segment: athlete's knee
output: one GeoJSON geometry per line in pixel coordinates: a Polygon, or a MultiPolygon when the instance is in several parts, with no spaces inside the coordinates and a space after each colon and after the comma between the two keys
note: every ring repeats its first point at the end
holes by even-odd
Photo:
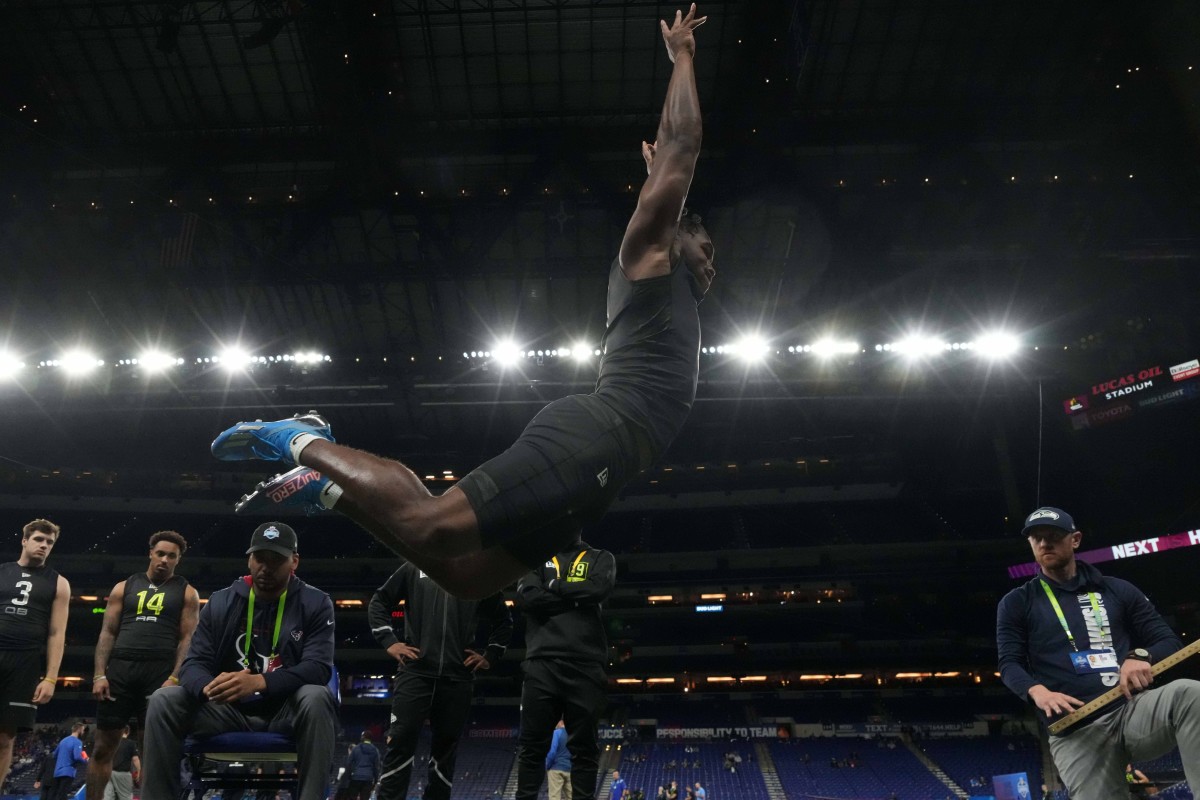
{"type": "Polygon", "coordinates": [[[120,730],[115,730],[97,729],[96,733],[93,757],[94,760],[102,764],[110,760],[115,752],[117,744],[120,738],[120,730]]]}

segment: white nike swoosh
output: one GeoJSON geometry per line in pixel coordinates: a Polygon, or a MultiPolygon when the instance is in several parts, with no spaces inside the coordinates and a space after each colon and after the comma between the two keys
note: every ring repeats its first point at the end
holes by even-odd
{"type": "Polygon", "coordinates": [[[333,625],[334,623],[334,621],[333,620],[329,620],[328,622],[327,620],[327,625],[333,625]]]}

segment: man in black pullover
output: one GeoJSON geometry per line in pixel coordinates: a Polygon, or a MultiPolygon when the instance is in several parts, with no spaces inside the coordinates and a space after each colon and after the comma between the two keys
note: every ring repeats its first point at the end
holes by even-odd
{"type": "Polygon", "coordinates": [[[1038,718],[1045,724],[1070,713],[1118,685],[1125,696],[1049,739],[1050,754],[1071,796],[1096,800],[1114,800],[1130,796],[1124,766],[1131,760],[1155,759],[1178,745],[1191,791],[1200,791],[1200,682],[1179,679],[1162,688],[1149,689],[1154,677],[1150,665],[1179,650],[1181,643],[1142,592],[1125,580],[1103,576],[1095,567],[1074,558],[1082,537],[1070,515],[1058,508],[1042,507],[1027,516],[1022,534],[1027,537],[1041,571],[1031,581],[1007,594],[998,606],[997,637],[1000,673],[1005,684],[1020,697],[1032,701],[1042,713],[1038,718]]]}
{"type": "Polygon", "coordinates": [[[571,755],[571,800],[591,800],[595,795],[599,763],[598,720],[605,706],[607,677],[603,668],[608,658],[608,647],[600,609],[614,589],[616,569],[614,555],[577,539],[520,580],[516,604],[526,620],[526,644],[516,800],[536,800],[544,777],[544,763],[558,719],[563,719],[567,732],[567,747],[571,755]]]}
{"type": "Polygon", "coordinates": [[[458,742],[469,715],[475,672],[495,665],[503,655],[512,635],[512,617],[499,592],[479,601],[459,600],[445,591],[417,566],[406,562],[374,593],[367,611],[375,640],[399,663],[394,683],[387,754],[382,765],[378,795],[379,800],[406,800],[419,733],[426,718],[431,722],[432,742],[425,800],[448,800],[451,793],[458,742]],[[476,646],[475,641],[481,618],[488,626],[486,647],[476,646]],[[404,640],[399,640],[393,627],[393,615],[402,609],[404,640]]]}

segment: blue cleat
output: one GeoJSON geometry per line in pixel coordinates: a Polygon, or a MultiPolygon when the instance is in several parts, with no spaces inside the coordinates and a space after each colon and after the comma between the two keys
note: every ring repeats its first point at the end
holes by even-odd
{"type": "Polygon", "coordinates": [[[242,422],[221,433],[212,443],[211,450],[216,459],[231,461],[248,460],[254,458],[293,464],[289,443],[298,435],[306,433],[334,442],[329,423],[314,410],[305,414],[296,414],[293,418],[271,422],[242,422]]]}
{"type": "Polygon", "coordinates": [[[331,483],[330,479],[310,468],[300,466],[259,483],[254,491],[243,496],[235,505],[235,513],[261,513],[273,515],[283,511],[299,512],[312,516],[329,510],[320,501],[322,493],[331,483]]]}

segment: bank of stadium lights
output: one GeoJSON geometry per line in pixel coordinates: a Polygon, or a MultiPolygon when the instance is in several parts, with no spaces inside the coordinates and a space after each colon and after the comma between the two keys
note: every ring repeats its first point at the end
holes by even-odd
{"type": "Polygon", "coordinates": [[[972,341],[960,342],[948,342],[938,337],[914,336],[892,343],[878,344],[874,345],[875,352],[895,353],[914,360],[939,356],[950,352],[963,351],[971,352],[983,358],[994,360],[1012,357],[1021,349],[1020,339],[1013,334],[1005,332],[993,332],[984,334],[972,341]]]}
{"type": "Polygon", "coordinates": [[[580,362],[586,362],[601,354],[601,350],[581,341],[569,347],[566,347],[521,350],[509,341],[496,344],[493,350],[481,350],[463,351],[462,358],[469,360],[494,360],[502,366],[512,365],[523,359],[548,358],[572,358],[580,362]]]}
{"type": "Polygon", "coordinates": [[[821,358],[828,358],[838,355],[848,355],[858,353],[860,349],[859,342],[827,338],[819,340],[805,350],[821,358]]]}
{"type": "Polygon", "coordinates": [[[104,361],[88,351],[80,349],[64,352],[59,359],[54,359],[48,362],[42,362],[39,366],[48,366],[61,368],[67,375],[78,376],[85,375],[104,365],[104,361]]]}
{"type": "Polygon", "coordinates": [[[897,353],[913,360],[941,355],[952,349],[951,344],[938,337],[921,335],[912,335],[894,343],[883,346],[883,350],[897,353]]]}
{"type": "Polygon", "coordinates": [[[255,366],[278,364],[293,364],[309,366],[332,362],[332,356],[315,351],[306,351],[289,354],[261,355],[253,355],[242,349],[230,348],[217,355],[194,358],[194,363],[198,365],[219,365],[231,371],[240,371],[255,366]]]}
{"type": "Polygon", "coordinates": [[[758,335],[750,335],[742,338],[730,344],[720,345],[714,348],[702,348],[705,352],[736,356],[739,359],[748,363],[756,363],[765,359],[772,350],[766,339],[758,335]]]}
{"type": "Polygon", "coordinates": [[[118,366],[138,366],[150,373],[163,372],[173,367],[180,366],[185,363],[185,359],[159,351],[147,351],[134,358],[121,359],[117,362],[118,366]]]}

